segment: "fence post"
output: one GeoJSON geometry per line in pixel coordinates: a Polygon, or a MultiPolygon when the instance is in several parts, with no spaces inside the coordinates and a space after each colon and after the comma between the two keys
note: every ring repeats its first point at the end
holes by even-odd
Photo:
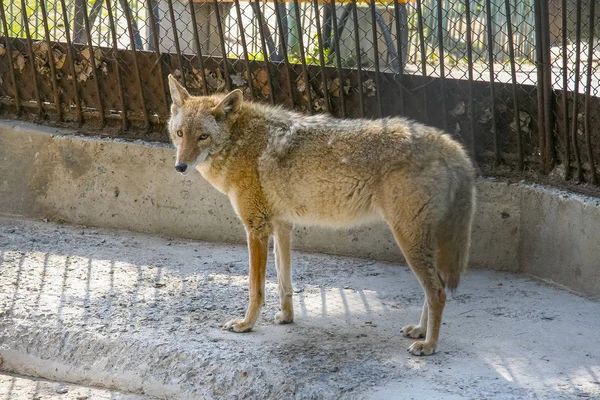
{"type": "Polygon", "coordinates": [[[547,1],[541,1],[535,0],[535,4],[536,62],[538,81],[538,116],[539,138],[539,148],[541,159],[541,171],[545,174],[549,173],[553,167],[555,162],[553,114],[553,104],[552,73],[550,59],[550,41],[549,10],[547,1]]]}
{"type": "Polygon", "coordinates": [[[548,1],[540,1],[541,8],[542,34],[542,62],[544,66],[543,70],[544,108],[545,121],[544,119],[546,138],[545,142],[546,146],[545,151],[546,155],[545,159],[546,163],[544,172],[549,173],[555,165],[555,149],[554,126],[554,93],[552,85],[551,47],[550,40],[550,19],[548,1]]]}

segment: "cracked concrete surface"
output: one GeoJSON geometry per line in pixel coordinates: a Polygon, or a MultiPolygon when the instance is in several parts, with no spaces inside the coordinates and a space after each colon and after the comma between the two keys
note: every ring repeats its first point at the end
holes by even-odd
{"type": "Polygon", "coordinates": [[[133,233],[0,218],[0,355],[3,361],[0,370],[172,399],[235,398],[285,399],[358,398],[383,399],[422,399],[483,398],[506,399],[600,397],[600,303],[526,277],[500,272],[469,270],[456,294],[449,297],[437,353],[425,358],[412,357],[404,350],[413,342],[399,334],[400,326],[418,321],[423,298],[419,285],[408,267],[365,260],[295,252],[293,256],[295,324],[280,326],[272,325],[278,302],[275,271],[271,256],[267,277],[266,304],[256,329],[247,335],[221,331],[219,326],[231,318],[243,315],[247,301],[246,247],[149,236],[133,233]]]}

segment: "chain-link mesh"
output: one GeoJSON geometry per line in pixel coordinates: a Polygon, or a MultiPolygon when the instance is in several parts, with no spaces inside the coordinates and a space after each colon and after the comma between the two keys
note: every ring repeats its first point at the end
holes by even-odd
{"type": "Polygon", "coordinates": [[[2,4],[2,28],[0,44],[0,99],[6,110],[58,114],[58,120],[84,122],[101,119],[103,125],[122,122],[121,129],[150,128],[160,131],[168,114],[167,74],[173,73],[195,94],[208,94],[240,87],[250,99],[287,105],[309,112],[328,112],[345,117],[392,115],[402,114],[439,126],[460,137],[482,163],[488,160],[527,169],[541,168],[545,159],[563,165],[563,174],[592,182],[600,151],[598,114],[600,91],[600,7],[591,0],[567,1],[550,0],[536,8],[535,0],[474,0],[306,1],[136,0],[5,0],[2,4]],[[543,107],[549,92],[551,106],[549,114],[543,107]],[[552,148],[544,149],[549,140],[552,148]]]}

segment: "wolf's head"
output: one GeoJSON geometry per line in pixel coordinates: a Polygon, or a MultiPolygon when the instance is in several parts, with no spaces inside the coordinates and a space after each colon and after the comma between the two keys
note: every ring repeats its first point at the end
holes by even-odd
{"type": "Polygon", "coordinates": [[[226,124],[239,110],[243,101],[243,93],[239,90],[235,90],[223,97],[206,96],[196,97],[191,96],[185,88],[179,84],[173,76],[169,75],[169,86],[172,99],[171,116],[168,124],[168,128],[171,140],[177,151],[176,163],[175,167],[178,172],[183,173],[193,169],[202,162],[225,143],[229,134],[226,124]]]}

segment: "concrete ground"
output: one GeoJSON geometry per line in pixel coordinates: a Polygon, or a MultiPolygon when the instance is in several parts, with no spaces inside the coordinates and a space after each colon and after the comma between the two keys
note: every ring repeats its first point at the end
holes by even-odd
{"type": "MultiPolygon", "coordinates": [[[[373,399],[523,399],[600,398],[600,304],[525,276],[470,269],[455,295],[449,297],[437,353],[429,357],[414,357],[404,351],[413,341],[400,335],[400,326],[418,321],[422,303],[422,291],[408,267],[365,260],[304,253],[294,253],[295,324],[275,326],[272,319],[278,307],[275,269],[270,259],[263,317],[254,331],[243,335],[219,330],[222,323],[243,314],[247,301],[247,258],[245,246],[207,243],[148,236],[134,233],[0,218],[0,370],[154,396],[163,399],[243,398],[274,399],[368,398],[373,399]]],[[[0,375],[0,399],[34,397],[11,397],[4,384],[14,376],[0,375]]],[[[44,398],[69,398],[56,392],[44,398]]]]}
{"type": "Polygon", "coordinates": [[[14,374],[4,373],[0,373],[0,399],[7,400],[37,400],[50,399],[73,400],[149,400],[153,397],[135,394],[127,394],[112,390],[52,381],[44,379],[28,377],[14,374]]]}

